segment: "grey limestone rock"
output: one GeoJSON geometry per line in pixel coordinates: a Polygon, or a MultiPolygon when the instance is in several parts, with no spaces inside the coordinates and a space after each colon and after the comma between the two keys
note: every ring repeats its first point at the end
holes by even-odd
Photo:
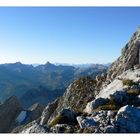
{"type": "Polygon", "coordinates": [[[93,111],[95,109],[102,105],[106,104],[109,100],[109,99],[102,98],[98,98],[88,103],[84,111],[85,112],[91,114],[93,111]]]}
{"type": "Polygon", "coordinates": [[[138,29],[133,35],[129,42],[126,45],[122,50],[122,54],[121,55],[110,67],[107,73],[107,79],[112,81],[115,77],[119,75],[125,71],[129,69],[134,68],[135,65],[139,65],[140,63],[139,48],[140,50],[140,32],[138,29]]]}
{"type": "Polygon", "coordinates": [[[77,119],[78,122],[81,129],[82,128],[95,127],[97,126],[97,124],[95,120],[91,117],[87,117],[85,118],[81,116],[78,116],[77,119]]]}
{"type": "Polygon", "coordinates": [[[44,110],[41,116],[41,120],[40,123],[41,125],[46,124],[47,124],[50,117],[53,113],[57,107],[58,103],[59,100],[57,99],[53,102],[48,104],[44,110]]]}
{"type": "Polygon", "coordinates": [[[140,131],[140,109],[137,108],[133,106],[127,105],[121,108],[120,109],[117,114],[116,117],[115,121],[116,127],[117,125],[120,129],[120,133],[122,129],[123,130],[124,130],[129,133],[139,133],[140,131]]]}

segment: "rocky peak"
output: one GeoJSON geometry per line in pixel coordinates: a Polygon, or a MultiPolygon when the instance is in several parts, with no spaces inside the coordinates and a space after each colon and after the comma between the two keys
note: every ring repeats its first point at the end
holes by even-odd
{"type": "Polygon", "coordinates": [[[46,67],[50,67],[55,66],[55,65],[51,63],[48,61],[47,61],[45,65],[46,67]]]}
{"type": "Polygon", "coordinates": [[[87,102],[88,102],[93,99],[94,99],[95,95],[95,90],[96,84],[96,80],[94,80],[89,77],[84,77],[86,78],[81,78],[75,81],[68,87],[66,92],[65,93],[63,97],[64,97],[64,101],[63,102],[64,106],[70,107],[74,109],[74,110],[81,111],[83,110],[87,102]],[[80,105],[80,109],[79,107],[80,105]]]}
{"type": "Polygon", "coordinates": [[[140,61],[140,56],[139,58],[140,52],[139,53],[140,45],[140,28],[138,28],[138,29],[132,36],[130,40],[125,46],[122,50],[121,55],[110,67],[108,71],[107,77],[107,81],[108,80],[112,81],[115,77],[121,74],[125,71],[132,68],[136,65],[139,65],[140,61]]]}

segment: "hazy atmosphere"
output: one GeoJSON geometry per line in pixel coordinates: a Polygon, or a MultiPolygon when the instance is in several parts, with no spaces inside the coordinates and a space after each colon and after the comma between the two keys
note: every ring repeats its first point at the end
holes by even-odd
{"type": "Polygon", "coordinates": [[[5,63],[21,61],[23,63],[31,64],[32,63],[44,63],[48,61],[53,63],[57,62],[62,63],[107,63],[112,62],[120,55],[121,49],[126,44],[128,40],[139,25],[140,21],[139,15],[140,9],[138,8],[107,8],[91,7],[86,8],[59,7],[46,7],[42,8],[36,7],[31,8],[19,7],[18,8],[14,7],[0,7],[0,12],[0,63],[5,63]]]}

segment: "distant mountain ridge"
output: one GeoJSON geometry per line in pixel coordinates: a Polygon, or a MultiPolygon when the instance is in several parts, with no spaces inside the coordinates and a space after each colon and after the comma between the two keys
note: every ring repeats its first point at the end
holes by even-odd
{"type": "Polygon", "coordinates": [[[5,65],[14,64],[18,64],[29,65],[35,67],[42,65],[44,65],[48,63],[52,64],[56,66],[61,66],[59,65],[64,66],[72,66],[77,68],[78,67],[83,67],[81,68],[86,67],[91,67],[92,65],[95,66],[100,66],[100,65],[109,67],[112,63],[111,62],[109,63],[80,63],[82,64],[78,63],[80,64],[76,63],[78,64],[70,63],[56,63],[58,62],[52,63],[48,61],[44,64],[40,63],[33,63],[29,64],[23,63],[19,61],[20,62],[10,63],[1,63],[0,65],[5,65]]]}
{"type": "MultiPolygon", "coordinates": [[[[49,62],[43,65],[39,65],[35,67],[32,65],[27,64],[23,64],[20,62],[15,62],[17,63],[12,63],[0,64],[0,101],[3,101],[9,97],[14,95],[16,96],[24,102],[25,101],[22,100],[27,99],[27,95],[31,97],[29,94],[34,94],[39,91],[41,85],[46,91],[48,91],[43,94],[38,94],[38,98],[36,95],[36,99],[31,99],[32,101],[30,102],[34,103],[39,100],[41,98],[46,97],[47,93],[49,95],[51,100],[50,101],[54,100],[56,96],[57,97],[59,96],[55,95],[57,94],[50,96],[51,91],[53,92],[51,93],[60,93],[57,95],[62,95],[64,91],[70,83],[74,80],[80,78],[78,77],[91,76],[94,78],[97,75],[105,71],[108,68],[101,65],[93,65],[89,67],[83,67],[78,68],[73,66],[55,65],[49,62]],[[62,93],[59,92],[61,91],[62,93]]],[[[42,101],[40,100],[40,103],[44,103],[43,99],[42,101]]],[[[47,101],[46,104],[49,100],[49,99],[45,100],[47,101]]]]}

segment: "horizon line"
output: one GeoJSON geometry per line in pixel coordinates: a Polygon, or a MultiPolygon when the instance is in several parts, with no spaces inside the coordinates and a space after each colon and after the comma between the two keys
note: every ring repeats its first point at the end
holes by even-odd
{"type": "Polygon", "coordinates": [[[39,62],[35,63],[37,62],[31,63],[25,63],[21,61],[16,61],[14,62],[5,62],[1,63],[0,61],[0,65],[5,64],[14,64],[19,63],[27,65],[44,65],[48,63],[56,65],[90,65],[94,64],[103,65],[110,64],[113,62],[101,63],[89,63],[91,62],[87,63],[69,63],[69,62],[67,63],[63,62],[65,63],[61,62],[53,62],[47,61],[44,63],[37,63],[39,62]]]}

